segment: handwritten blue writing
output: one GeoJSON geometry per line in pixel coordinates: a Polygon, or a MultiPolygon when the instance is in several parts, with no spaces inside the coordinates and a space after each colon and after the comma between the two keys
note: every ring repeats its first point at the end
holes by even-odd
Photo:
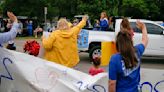
{"type": "Polygon", "coordinates": [[[101,85],[93,85],[93,90],[94,88],[95,92],[101,92],[97,90],[98,88],[99,87],[103,89],[103,92],[106,92],[106,89],[101,85]]]}
{"type": "Polygon", "coordinates": [[[140,89],[142,90],[143,86],[146,85],[150,86],[151,90],[150,92],[154,91],[153,90],[153,85],[149,82],[145,82],[140,85],[140,89]]]}
{"type": "Polygon", "coordinates": [[[157,82],[153,88],[153,85],[149,82],[145,82],[140,85],[141,92],[142,90],[144,85],[148,85],[150,87],[150,91],[149,92],[159,92],[161,91],[157,90],[158,85],[162,83],[164,83],[164,80],[157,82]],[[153,90],[154,90],[155,91],[153,91],[153,90]]]}
{"type": "Polygon", "coordinates": [[[164,80],[161,81],[157,83],[156,84],[154,87],[154,91],[156,92],[160,92],[156,89],[157,85],[158,85],[162,83],[164,83],[164,80]]]}
{"type": "Polygon", "coordinates": [[[76,83],[79,84],[80,84],[79,89],[80,91],[82,86],[83,86],[83,82],[81,81],[80,81],[76,83]]]}
{"type": "Polygon", "coordinates": [[[7,75],[0,74],[0,85],[1,83],[1,79],[4,78],[9,80],[13,80],[13,78],[10,73],[7,67],[7,64],[6,63],[8,62],[12,64],[14,62],[10,61],[12,60],[8,58],[4,58],[3,60],[3,64],[5,71],[6,69],[7,75]]]}
{"type": "MultiPolygon", "coordinates": [[[[90,87],[89,88],[89,84],[84,84],[83,81],[79,81],[76,83],[80,86],[78,86],[80,91],[81,90],[83,89],[81,88],[85,88],[90,92],[100,92],[100,88],[101,90],[101,92],[106,92],[107,92],[104,86],[95,84],[96,85],[94,85],[90,87]],[[102,90],[103,90],[104,91],[102,91],[102,90]]],[[[150,82],[143,82],[140,86],[141,92],[143,88],[143,86],[147,86],[146,85],[150,87],[150,91],[148,92],[161,92],[156,88],[162,83],[164,83],[164,80],[157,82],[154,87],[150,82]]]]}
{"type": "Polygon", "coordinates": [[[99,92],[101,91],[100,90],[101,88],[103,91],[100,92],[105,92],[107,92],[104,86],[95,84],[96,85],[93,85],[90,89],[88,84],[86,85],[84,85],[85,84],[81,81],[80,81],[76,83],[79,84],[79,90],[81,90],[83,86],[84,86],[84,89],[85,87],[88,91],[93,92],[99,92]]]}

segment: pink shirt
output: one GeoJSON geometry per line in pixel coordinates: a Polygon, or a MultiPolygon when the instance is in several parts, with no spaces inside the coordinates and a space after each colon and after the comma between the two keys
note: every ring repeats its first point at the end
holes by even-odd
{"type": "Polygon", "coordinates": [[[104,69],[100,68],[91,67],[89,70],[89,74],[93,76],[98,74],[104,72],[104,69]]]}

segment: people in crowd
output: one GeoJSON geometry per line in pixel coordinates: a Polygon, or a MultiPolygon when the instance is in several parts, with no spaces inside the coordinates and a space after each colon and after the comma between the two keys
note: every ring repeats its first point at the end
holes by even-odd
{"type": "Polygon", "coordinates": [[[89,69],[89,74],[93,76],[98,74],[104,72],[104,69],[100,68],[101,60],[101,58],[97,56],[98,57],[94,57],[92,64],[94,65],[89,69]]]}
{"type": "Polygon", "coordinates": [[[113,55],[112,56],[110,60],[109,67],[109,92],[140,92],[138,91],[138,87],[140,80],[140,72],[141,58],[148,43],[148,38],[146,26],[142,22],[138,21],[136,23],[138,28],[142,30],[142,42],[139,44],[135,46],[133,46],[133,42],[131,39],[131,34],[127,31],[123,29],[119,32],[116,38],[116,46],[118,53],[113,55]]]}
{"type": "Polygon", "coordinates": [[[4,19],[4,32],[8,32],[7,26],[8,20],[6,19],[4,19]]]}
{"type": "Polygon", "coordinates": [[[73,22],[73,26],[76,26],[79,22],[79,20],[78,19],[74,19],[73,22]]]}
{"type": "Polygon", "coordinates": [[[108,22],[108,18],[106,12],[102,12],[101,14],[100,21],[100,30],[107,31],[109,27],[108,22]]]}
{"type": "Polygon", "coordinates": [[[25,21],[21,23],[23,23],[23,29],[21,37],[22,36],[25,37],[23,36],[28,36],[28,28],[27,30],[28,26],[27,28],[28,24],[28,20],[25,21]]]}
{"type": "Polygon", "coordinates": [[[50,20],[47,20],[45,26],[45,28],[44,29],[49,32],[52,32],[54,30],[51,30],[51,24],[50,20]]]}
{"type": "Polygon", "coordinates": [[[43,32],[43,30],[39,25],[34,31],[35,38],[37,38],[39,33],[43,32]]]}
{"type": "Polygon", "coordinates": [[[84,16],[82,20],[79,24],[71,28],[69,25],[67,20],[63,18],[58,21],[57,25],[57,29],[50,34],[48,38],[47,38],[43,36],[42,39],[42,43],[45,50],[44,58],[47,60],[63,65],[69,67],[74,67],[78,64],[79,60],[77,44],[77,39],[78,35],[82,28],[86,25],[87,17],[88,16],[84,16]]]}
{"type": "Polygon", "coordinates": [[[28,33],[29,36],[33,36],[33,22],[30,20],[28,23],[27,27],[28,33]]]}
{"type": "Polygon", "coordinates": [[[123,19],[120,26],[121,28],[119,29],[127,31],[131,34],[131,38],[132,37],[134,36],[134,32],[132,28],[131,27],[129,20],[127,18],[123,18],[123,19]]]}
{"type": "Polygon", "coordinates": [[[113,21],[113,17],[109,17],[109,29],[110,31],[114,31],[114,30],[113,23],[114,25],[113,21]]]}
{"type": "Polygon", "coordinates": [[[14,39],[16,37],[18,29],[19,29],[18,26],[19,26],[18,23],[17,17],[11,12],[7,12],[7,14],[9,18],[13,23],[13,25],[11,29],[10,30],[10,31],[4,33],[0,33],[0,46],[2,46],[2,44],[14,39]]]}
{"type": "Polygon", "coordinates": [[[18,21],[19,27],[18,36],[21,36],[23,32],[23,25],[21,21],[20,20],[18,21]]]}
{"type": "Polygon", "coordinates": [[[99,20],[96,19],[95,21],[93,30],[99,30],[100,28],[100,24],[99,20]]]}

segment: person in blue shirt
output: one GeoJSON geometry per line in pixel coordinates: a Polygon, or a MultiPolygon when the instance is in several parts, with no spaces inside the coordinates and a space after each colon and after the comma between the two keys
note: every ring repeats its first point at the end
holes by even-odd
{"type": "Polygon", "coordinates": [[[2,48],[2,44],[14,39],[15,38],[17,34],[17,30],[19,29],[18,26],[19,28],[17,17],[11,12],[7,12],[7,14],[11,21],[14,22],[12,27],[9,32],[1,33],[0,34],[0,45],[2,48]]]}
{"type": "Polygon", "coordinates": [[[110,60],[109,67],[109,92],[137,92],[139,91],[138,88],[140,80],[140,70],[141,58],[148,43],[147,29],[146,28],[145,24],[144,24],[139,21],[137,21],[137,27],[142,30],[142,43],[139,44],[135,46],[133,46],[133,42],[131,38],[131,34],[128,32],[124,30],[121,30],[118,34],[116,38],[116,46],[118,53],[113,55],[112,56],[110,60]]]}
{"type": "Polygon", "coordinates": [[[97,30],[96,31],[100,29],[100,24],[99,20],[96,19],[95,21],[93,30],[97,30]]]}
{"type": "Polygon", "coordinates": [[[33,36],[33,22],[31,21],[30,20],[27,26],[28,34],[29,36],[33,36]]]}
{"type": "Polygon", "coordinates": [[[107,31],[109,27],[108,20],[108,18],[106,12],[102,12],[101,14],[100,21],[100,30],[105,31],[107,31]]]}

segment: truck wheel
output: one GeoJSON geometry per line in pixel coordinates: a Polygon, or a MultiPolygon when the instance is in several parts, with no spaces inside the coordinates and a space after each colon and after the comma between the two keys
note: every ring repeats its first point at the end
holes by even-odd
{"type": "Polygon", "coordinates": [[[92,63],[93,60],[93,58],[96,54],[96,56],[101,56],[101,46],[95,46],[91,48],[89,52],[89,56],[92,63]]]}

